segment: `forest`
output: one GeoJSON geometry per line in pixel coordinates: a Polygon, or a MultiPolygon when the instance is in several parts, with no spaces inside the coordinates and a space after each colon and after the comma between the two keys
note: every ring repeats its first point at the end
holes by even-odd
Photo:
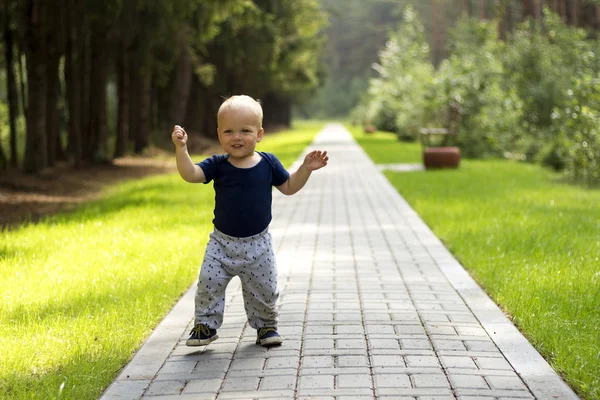
{"type": "Polygon", "coordinates": [[[110,161],[122,155],[143,153],[149,146],[160,145],[173,123],[183,124],[193,137],[215,138],[216,126],[214,115],[224,96],[243,92],[261,100],[265,111],[265,126],[272,130],[290,126],[293,116],[322,119],[351,117],[353,121],[397,133],[400,139],[414,140],[421,126],[442,126],[460,131],[461,148],[467,157],[502,157],[543,163],[589,184],[600,180],[598,125],[600,104],[597,31],[600,27],[599,0],[240,0],[144,1],[4,0],[0,13],[4,33],[0,83],[0,167],[39,173],[61,162],[77,167],[110,161]]]}
{"type": "Polygon", "coordinates": [[[598,33],[600,12],[597,1],[576,0],[556,1],[531,0],[521,1],[404,1],[342,2],[332,0],[326,3],[336,12],[330,13],[326,59],[330,78],[317,93],[313,103],[299,107],[306,115],[339,116],[350,115],[352,121],[369,128],[395,132],[401,140],[417,140],[420,128],[445,128],[456,133],[462,154],[469,158],[506,158],[545,165],[557,171],[564,171],[570,180],[587,185],[600,184],[600,82],[598,33]]]}
{"type": "Polygon", "coordinates": [[[185,1],[7,0],[2,3],[1,18],[4,33],[3,37],[5,82],[0,113],[4,117],[0,146],[0,167],[21,167],[28,172],[40,172],[64,161],[76,167],[106,162],[129,153],[140,153],[161,135],[167,137],[173,124],[182,124],[192,136],[216,136],[216,111],[224,97],[244,92],[262,101],[265,111],[265,124],[269,126],[289,126],[291,116],[291,105],[318,84],[321,72],[319,55],[323,40],[319,33],[325,22],[325,17],[317,0],[195,0],[185,1]]]}

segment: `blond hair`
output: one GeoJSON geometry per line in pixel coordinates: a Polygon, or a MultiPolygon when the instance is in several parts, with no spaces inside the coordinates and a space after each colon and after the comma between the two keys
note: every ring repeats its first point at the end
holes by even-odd
{"type": "Polygon", "coordinates": [[[220,119],[221,115],[226,112],[239,110],[242,109],[250,110],[257,117],[259,129],[262,127],[263,115],[263,111],[260,102],[247,95],[235,95],[225,99],[225,100],[220,107],[217,114],[217,119],[220,119]]]}

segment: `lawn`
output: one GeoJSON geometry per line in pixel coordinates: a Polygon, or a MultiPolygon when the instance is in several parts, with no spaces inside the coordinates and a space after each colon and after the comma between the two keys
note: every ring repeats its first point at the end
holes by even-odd
{"type": "MultiPolygon", "coordinates": [[[[175,173],[124,183],[107,190],[101,200],[83,205],[74,212],[52,216],[34,224],[28,224],[12,230],[0,231],[0,387],[0,398],[28,399],[35,398],[96,399],[112,381],[149,334],[196,278],[211,225],[214,193],[211,185],[193,185],[186,183],[175,173]]],[[[276,153],[284,165],[289,166],[312,140],[323,125],[303,123],[291,132],[267,135],[256,149],[276,153]]],[[[203,156],[198,154],[193,160],[201,161],[203,156]]]]}
{"type": "MultiPolygon", "coordinates": [[[[474,278],[505,311],[524,334],[550,363],[584,399],[600,399],[600,190],[587,189],[566,183],[561,175],[534,165],[502,160],[475,161],[463,160],[459,169],[408,173],[386,172],[386,176],[474,278]]],[[[402,144],[390,133],[366,135],[357,128],[351,128],[354,137],[376,163],[405,163],[420,158],[419,144],[402,144]]]]}

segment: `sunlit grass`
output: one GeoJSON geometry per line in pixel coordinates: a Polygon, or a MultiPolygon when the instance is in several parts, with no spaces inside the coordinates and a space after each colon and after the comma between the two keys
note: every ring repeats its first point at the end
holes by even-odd
{"type": "Polygon", "coordinates": [[[418,163],[422,162],[421,148],[419,142],[403,142],[398,140],[396,135],[386,132],[378,131],[370,134],[364,133],[363,128],[359,126],[347,126],[353,136],[369,156],[379,164],[414,163],[418,163]]]}
{"type": "MultiPolygon", "coordinates": [[[[8,231],[0,231],[0,398],[48,398],[95,399],[102,393],[156,325],[196,278],[211,225],[214,193],[211,185],[193,185],[186,183],[176,174],[148,178],[119,185],[108,190],[102,200],[84,205],[74,212],[55,216],[8,231]]],[[[276,153],[284,165],[289,166],[312,140],[322,126],[299,125],[293,132],[266,136],[257,149],[276,153]]],[[[204,156],[198,155],[193,159],[200,162],[204,156]]]]}
{"type": "MultiPolygon", "coordinates": [[[[600,399],[600,192],[562,183],[559,175],[533,165],[500,160],[490,161],[463,160],[460,169],[404,173],[386,172],[386,176],[476,280],[513,319],[520,329],[551,364],[584,399],[600,399]]],[[[372,146],[357,135],[360,143],[376,162],[405,162],[404,156],[378,157],[380,145],[372,146]]],[[[382,133],[382,143],[388,143],[394,135],[382,133]]]]}

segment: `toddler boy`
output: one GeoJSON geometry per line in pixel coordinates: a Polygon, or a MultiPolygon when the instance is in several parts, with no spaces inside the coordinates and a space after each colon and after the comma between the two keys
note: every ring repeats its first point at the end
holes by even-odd
{"type": "Polygon", "coordinates": [[[225,289],[234,276],[240,277],[246,314],[250,326],[257,330],[257,344],[264,346],[280,345],[283,341],[277,330],[278,315],[276,305],[278,297],[276,264],[268,227],[271,220],[272,185],[285,195],[291,195],[299,191],[306,183],[312,172],[327,165],[328,159],[327,152],[316,150],[307,154],[302,165],[290,175],[273,154],[255,151],[256,144],[263,139],[264,131],[262,124],[263,113],[260,103],[246,95],[229,97],[218,110],[218,139],[226,154],[212,156],[197,164],[193,163],[187,151],[188,136],[183,128],[177,125],[173,128],[172,139],[175,145],[177,167],[182,179],[192,183],[207,183],[213,180],[215,189],[214,230],[210,235],[199,277],[195,301],[195,325],[186,344],[190,346],[204,346],[218,338],[217,329],[222,325],[225,302],[225,289]]]}

